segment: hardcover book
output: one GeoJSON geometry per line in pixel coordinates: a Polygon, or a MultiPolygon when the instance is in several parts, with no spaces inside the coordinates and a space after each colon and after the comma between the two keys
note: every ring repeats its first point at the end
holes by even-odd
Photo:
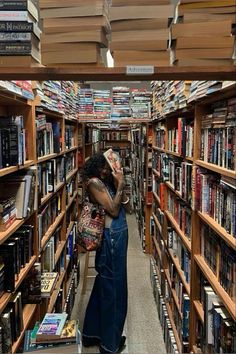
{"type": "Polygon", "coordinates": [[[113,172],[120,171],[121,169],[121,164],[120,159],[118,154],[116,153],[111,149],[111,148],[106,151],[105,150],[104,154],[103,154],[110,167],[113,172]]]}

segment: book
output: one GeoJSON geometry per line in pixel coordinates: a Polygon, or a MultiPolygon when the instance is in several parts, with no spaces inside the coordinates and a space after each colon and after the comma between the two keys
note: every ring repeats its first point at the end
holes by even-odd
{"type": "Polygon", "coordinates": [[[111,7],[110,12],[110,21],[113,21],[125,19],[134,19],[155,18],[164,18],[173,17],[174,13],[174,6],[169,4],[168,5],[152,6],[129,6],[111,7]]]}
{"type": "MultiPolygon", "coordinates": [[[[72,7],[77,7],[86,5],[84,0],[60,0],[60,2],[59,2],[56,0],[39,0],[39,3],[40,9],[49,8],[61,8],[63,12],[63,8],[72,7]]],[[[89,0],[89,5],[92,6],[101,6],[104,4],[108,5],[107,4],[107,0],[89,0]]]]}
{"type": "Polygon", "coordinates": [[[62,330],[61,335],[57,338],[53,340],[48,339],[38,339],[38,337],[36,337],[36,343],[64,343],[75,342],[77,341],[78,331],[78,324],[76,320],[67,320],[62,330]]]}
{"type": "Polygon", "coordinates": [[[46,43],[48,44],[57,43],[65,43],[86,42],[96,42],[106,46],[108,45],[108,41],[106,37],[105,33],[100,27],[99,29],[91,31],[84,30],[82,29],[78,31],[74,32],[54,33],[49,34],[45,34],[43,33],[41,37],[41,41],[42,45],[46,43]]]}
{"type": "Polygon", "coordinates": [[[10,312],[9,310],[5,310],[0,316],[0,326],[2,329],[2,349],[4,354],[11,354],[12,352],[12,338],[11,327],[10,312]]]}
{"type": "Polygon", "coordinates": [[[51,294],[55,287],[58,277],[58,273],[56,272],[49,272],[45,273],[42,273],[41,278],[41,294],[42,298],[46,297],[50,297],[51,294]]]}
{"type": "Polygon", "coordinates": [[[110,148],[111,149],[109,149],[103,153],[104,156],[110,167],[113,172],[120,171],[121,169],[121,163],[119,155],[116,153],[110,148]]]}
{"type": "Polygon", "coordinates": [[[106,33],[110,31],[110,24],[106,16],[101,15],[99,16],[92,16],[80,17],[79,19],[76,17],[66,18],[66,22],[64,17],[62,18],[45,18],[43,22],[43,27],[45,35],[46,34],[52,33],[67,32],[76,32],[82,30],[87,30],[85,29],[91,30],[95,29],[96,30],[101,29],[101,27],[105,29],[106,33]]]}
{"type": "Polygon", "coordinates": [[[67,318],[68,314],[66,313],[46,313],[41,324],[40,325],[36,335],[36,341],[49,340],[54,340],[59,338],[61,334],[67,318]]]}

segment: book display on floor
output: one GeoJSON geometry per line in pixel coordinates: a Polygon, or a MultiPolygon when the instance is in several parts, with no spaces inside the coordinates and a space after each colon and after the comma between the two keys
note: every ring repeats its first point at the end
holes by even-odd
{"type": "Polygon", "coordinates": [[[170,353],[234,353],[236,349],[235,344],[235,289],[236,209],[236,167],[235,142],[236,136],[235,81],[228,85],[223,82],[171,82],[152,82],[153,94],[153,193],[154,203],[151,221],[152,248],[151,277],[162,325],[165,333],[168,326],[170,327],[168,335],[165,339],[166,345],[170,353]],[[182,95],[177,95],[183,88],[182,95]]]}
{"type": "Polygon", "coordinates": [[[1,116],[0,121],[0,292],[0,319],[3,348],[3,352],[9,354],[18,352],[22,344],[25,332],[37,320],[41,320],[46,312],[66,312],[69,321],[75,297],[75,293],[79,279],[79,258],[76,239],[77,235],[78,201],[77,187],[78,183],[78,121],[72,110],[77,106],[77,91],[74,96],[75,102],[69,106],[63,105],[68,90],[73,93],[71,82],[52,81],[41,83],[26,81],[15,81],[13,82],[1,82],[0,97],[1,116]],[[64,106],[67,113],[63,112],[64,106]]]}

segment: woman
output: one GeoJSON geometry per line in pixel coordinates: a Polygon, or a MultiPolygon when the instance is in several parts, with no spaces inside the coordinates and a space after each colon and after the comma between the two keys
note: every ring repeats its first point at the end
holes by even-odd
{"type": "Polygon", "coordinates": [[[100,353],[116,353],[121,352],[125,344],[126,337],[122,335],[124,325],[127,312],[127,257],[128,231],[125,210],[130,210],[129,199],[124,192],[125,181],[122,171],[112,172],[102,153],[98,153],[87,160],[83,168],[82,177],[87,187],[87,192],[91,201],[99,204],[103,206],[106,212],[105,223],[102,245],[96,252],[95,265],[97,273],[92,291],[86,311],[83,329],[83,345],[88,346],[99,345],[100,353]]]}

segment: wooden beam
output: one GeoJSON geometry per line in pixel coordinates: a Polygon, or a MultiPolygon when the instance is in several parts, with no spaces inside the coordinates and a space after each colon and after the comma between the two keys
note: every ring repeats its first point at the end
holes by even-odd
{"type": "Polygon", "coordinates": [[[155,67],[154,74],[148,75],[126,75],[126,67],[112,68],[101,68],[97,67],[91,68],[80,66],[76,67],[37,67],[31,68],[9,67],[6,68],[0,67],[0,76],[1,80],[13,80],[17,79],[28,80],[56,80],[101,81],[140,81],[163,80],[232,80],[232,81],[236,80],[236,66],[218,66],[180,67],[155,67]]]}

